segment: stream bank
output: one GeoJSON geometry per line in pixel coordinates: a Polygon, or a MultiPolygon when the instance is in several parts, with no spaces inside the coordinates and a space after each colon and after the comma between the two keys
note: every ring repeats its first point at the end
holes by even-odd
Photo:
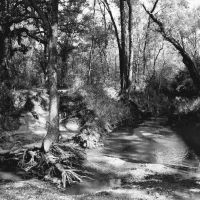
{"type": "Polygon", "coordinates": [[[125,194],[123,198],[140,199],[177,199],[180,194],[180,199],[188,199],[191,194],[194,200],[196,194],[199,198],[200,192],[199,177],[199,161],[198,157],[191,148],[188,147],[181,137],[177,134],[168,126],[166,126],[166,119],[159,119],[155,120],[149,120],[144,122],[134,129],[128,127],[112,133],[105,141],[105,146],[92,151],[88,149],[88,163],[85,165],[96,173],[95,182],[89,181],[89,182],[74,186],[68,190],[70,194],[83,193],[93,193],[102,191],[108,191],[111,193],[125,194]],[[184,191],[182,195],[180,191],[184,191]],[[192,193],[194,189],[195,194],[192,193]]]}
{"type": "Polygon", "coordinates": [[[64,190],[60,190],[48,183],[38,180],[32,179],[28,180],[19,180],[0,185],[1,190],[0,195],[1,199],[40,199],[87,199],[106,199],[110,200],[115,199],[145,199],[149,200],[158,199],[164,200],[175,199],[200,199],[200,184],[199,161],[198,157],[191,148],[187,146],[183,139],[167,125],[165,119],[152,119],[142,123],[135,128],[127,127],[114,132],[106,138],[104,147],[99,147],[96,149],[87,149],[87,160],[84,164],[85,169],[91,172],[91,177],[95,180],[86,180],[79,184],[73,185],[64,190]]]}

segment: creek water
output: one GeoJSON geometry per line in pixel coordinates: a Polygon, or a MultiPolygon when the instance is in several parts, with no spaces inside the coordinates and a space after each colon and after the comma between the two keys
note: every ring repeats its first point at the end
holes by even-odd
{"type": "Polygon", "coordinates": [[[110,156],[114,156],[129,162],[136,163],[151,163],[169,165],[173,166],[182,167],[195,168],[199,166],[199,161],[197,156],[194,152],[192,148],[187,146],[187,145],[180,135],[170,128],[169,126],[165,125],[166,119],[158,119],[156,120],[152,120],[146,121],[141,124],[137,127],[133,129],[127,128],[112,133],[105,141],[105,147],[102,153],[110,156]]]}
{"type": "MultiPolygon", "coordinates": [[[[106,168],[115,168],[119,171],[129,170],[134,164],[138,163],[160,164],[165,166],[169,166],[178,170],[184,170],[186,173],[195,172],[199,169],[199,159],[191,147],[188,147],[184,140],[176,132],[166,125],[166,119],[152,119],[142,123],[135,128],[126,127],[112,133],[105,139],[104,147],[94,150],[88,150],[88,158],[91,164],[96,164],[96,166],[99,166],[99,170],[108,170],[106,168]]],[[[87,181],[82,184],[74,185],[68,189],[67,188],[67,193],[74,194],[91,193],[102,190],[109,187],[121,187],[121,179],[112,176],[108,174],[104,175],[96,173],[95,181],[87,181]]]]}
{"type": "MultiPolygon", "coordinates": [[[[85,181],[80,184],[75,184],[65,190],[66,194],[76,194],[91,193],[102,190],[109,187],[121,187],[121,179],[112,174],[113,170],[120,172],[128,170],[134,167],[134,164],[146,163],[153,164],[159,164],[172,167],[178,170],[185,170],[187,173],[197,171],[199,167],[199,159],[191,147],[188,146],[179,134],[166,125],[166,119],[151,119],[146,121],[145,121],[134,128],[125,127],[117,131],[115,131],[105,138],[104,146],[96,149],[87,150],[88,162],[87,167],[91,168],[95,168],[94,173],[95,177],[94,180],[85,181]]],[[[4,172],[0,171],[0,183],[14,178],[15,181],[21,180],[21,176],[13,175],[9,172],[4,172]]]]}

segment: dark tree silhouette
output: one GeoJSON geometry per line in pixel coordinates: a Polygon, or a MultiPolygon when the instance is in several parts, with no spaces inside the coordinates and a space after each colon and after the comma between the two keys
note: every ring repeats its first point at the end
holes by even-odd
{"type": "Polygon", "coordinates": [[[132,47],[132,5],[130,1],[128,0],[127,1],[121,0],[120,1],[119,7],[120,11],[120,19],[121,31],[120,29],[121,35],[121,39],[119,36],[119,32],[115,21],[109,4],[107,0],[102,0],[102,2],[105,6],[110,16],[114,29],[119,51],[119,61],[121,89],[121,94],[126,94],[128,91],[130,84],[131,80],[130,79],[131,72],[130,74],[131,69],[131,65],[132,47]],[[129,15],[128,24],[128,35],[126,34],[127,30],[126,13],[126,5],[128,5],[129,12],[128,17],[129,15]],[[127,41],[126,37],[127,39],[128,37],[128,43],[127,41]]]}

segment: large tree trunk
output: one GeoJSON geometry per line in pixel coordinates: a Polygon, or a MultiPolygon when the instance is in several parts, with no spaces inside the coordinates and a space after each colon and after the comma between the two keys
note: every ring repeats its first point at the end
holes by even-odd
{"type": "Polygon", "coordinates": [[[47,77],[48,73],[47,75],[48,63],[48,56],[49,58],[48,53],[48,48],[47,44],[44,44],[44,48],[43,53],[44,54],[43,57],[42,62],[41,60],[40,66],[44,75],[44,79],[42,84],[45,85],[47,82],[47,77]]]}
{"type": "Polygon", "coordinates": [[[129,79],[128,62],[127,50],[126,37],[126,32],[125,11],[125,7],[124,0],[120,0],[120,12],[121,30],[121,42],[120,57],[120,69],[121,87],[121,93],[124,94],[125,94],[129,86],[129,79]]]}
{"type": "Polygon", "coordinates": [[[107,0],[102,0],[101,2],[104,4],[110,16],[113,26],[114,26],[115,34],[117,42],[119,54],[119,59],[120,77],[120,81],[121,89],[120,93],[123,94],[125,94],[126,93],[129,86],[128,67],[128,58],[127,53],[126,38],[126,34],[125,11],[125,2],[124,0],[120,0],[120,12],[121,30],[121,42],[120,40],[119,33],[112,13],[108,2],[107,0]]]}
{"type": "Polygon", "coordinates": [[[128,62],[128,80],[129,78],[128,93],[130,94],[131,85],[133,81],[133,63],[132,48],[132,7],[131,0],[127,0],[127,2],[129,10],[128,28],[128,32],[129,46],[128,62]]]}
{"type": "Polygon", "coordinates": [[[58,27],[58,0],[51,0],[51,29],[49,32],[48,42],[49,52],[49,64],[48,68],[49,94],[50,101],[49,110],[49,120],[47,134],[43,141],[43,151],[48,152],[52,144],[53,143],[58,141],[60,133],[59,132],[59,112],[58,114],[59,100],[57,86],[57,47],[58,27]]]}
{"type": "Polygon", "coordinates": [[[129,12],[128,27],[128,33],[129,45],[128,49],[129,47],[128,54],[128,70],[130,70],[132,63],[131,61],[132,57],[132,5],[130,0],[127,0],[128,8],[129,8],[129,12]]]}
{"type": "Polygon", "coordinates": [[[200,76],[199,72],[195,63],[187,54],[183,53],[181,54],[183,58],[183,62],[187,68],[189,72],[191,79],[192,79],[195,86],[198,90],[199,92],[200,90],[200,76]]]}

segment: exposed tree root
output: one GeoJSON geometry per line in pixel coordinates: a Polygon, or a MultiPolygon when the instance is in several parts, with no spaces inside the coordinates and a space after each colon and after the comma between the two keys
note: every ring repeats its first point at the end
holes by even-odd
{"type": "Polygon", "coordinates": [[[86,171],[83,174],[83,169],[82,165],[85,158],[85,154],[83,150],[75,146],[70,145],[65,143],[60,144],[56,143],[58,144],[53,144],[49,152],[45,153],[41,151],[41,144],[24,146],[14,151],[10,150],[11,151],[0,151],[0,166],[14,166],[24,170],[29,174],[52,182],[52,183],[56,184],[60,187],[65,187],[70,184],[78,182],[82,182],[83,178],[89,178],[86,171]]]}

